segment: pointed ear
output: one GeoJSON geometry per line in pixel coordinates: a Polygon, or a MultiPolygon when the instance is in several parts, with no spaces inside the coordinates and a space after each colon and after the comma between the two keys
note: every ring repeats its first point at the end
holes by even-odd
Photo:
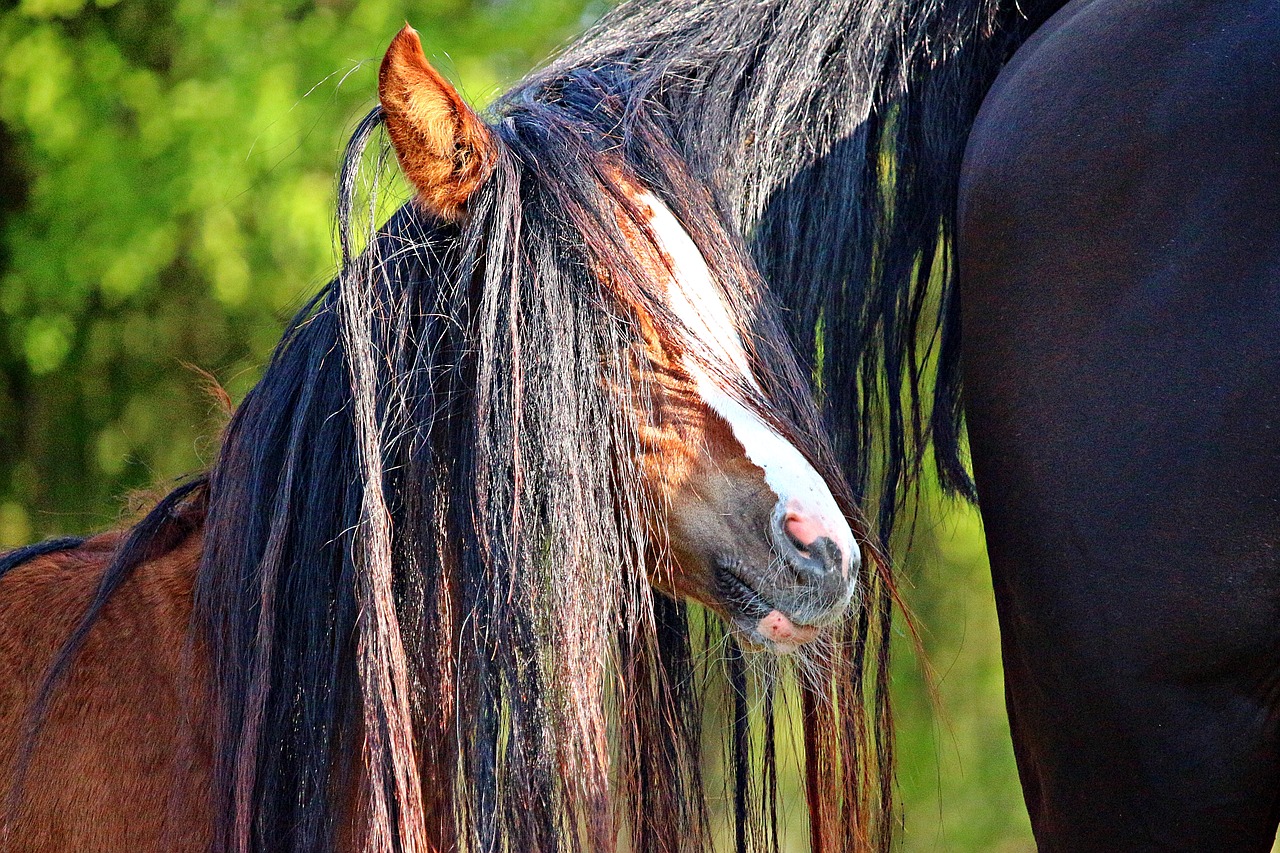
{"type": "Polygon", "coordinates": [[[427,63],[417,32],[407,25],[393,39],[382,62],[379,74],[379,98],[385,114],[388,132],[404,174],[415,187],[426,207],[444,219],[455,220],[462,216],[468,198],[490,174],[496,151],[496,141],[489,130],[449,83],[427,63]]]}

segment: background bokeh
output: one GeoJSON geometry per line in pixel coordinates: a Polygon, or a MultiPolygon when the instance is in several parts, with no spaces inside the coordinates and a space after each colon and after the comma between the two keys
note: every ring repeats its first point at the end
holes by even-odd
{"type": "MultiPolygon", "coordinates": [[[[481,105],[600,14],[605,4],[576,0],[436,0],[432,2],[213,2],[209,0],[25,0],[0,12],[0,548],[55,534],[88,532],[117,523],[132,491],[160,486],[209,462],[224,414],[208,390],[206,372],[238,399],[256,379],[287,318],[333,271],[332,211],[338,152],[356,122],[372,104],[380,52],[405,19],[421,32],[432,61],[481,105]]],[[[900,641],[894,683],[899,722],[900,787],[907,822],[900,846],[909,851],[1016,851],[1032,849],[1004,719],[997,630],[980,524],[973,510],[946,501],[925,485],[913,536],[897,548],[906,596],[922,630],[927,664],[900,641]],[[934,696],[922,673],[933,671],[934,696]]]]}

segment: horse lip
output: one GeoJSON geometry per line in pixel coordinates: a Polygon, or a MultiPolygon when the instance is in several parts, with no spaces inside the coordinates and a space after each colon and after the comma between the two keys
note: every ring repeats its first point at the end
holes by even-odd
{"type": "Polygon", "coordinates": [[[743,564],[740,559],[718,558],[714,564],[714,590],[721,605],[726,609],[728,619],[738,631],[754,644],[777,651],[776,643],[758,633],[758,622],[775,610],[787,617],[797,629],[812,629],[825,634],[847,614],[849,594],[836,601],[823,605],[821,611],[815,614],[812,607],[781,605],[775,596],[762,593],[742,572],[743,564]]]}
{"type": "Polygon", "coordinates": [[[715,584],[720,601],[730,609],[734,621],[748,634],[755,634],[757,622],[775,610],[787,617],[799,629],[820,629],[825,625],[832,624],[836,619],[810,621],[799,617],[793,610],[778,603],[774,597],[763,594],[741,572],[742,561],[721,559],[716,561],[715,584]]]}
{"type": "Polygon", "coordinates": [[[720,559],[716,561],[714,576],[716,592],[721,602],[738,615],[754,620],[762,618],[777,608],[750,583],[740,572],[741,562],[737,560],[720,559]]]}

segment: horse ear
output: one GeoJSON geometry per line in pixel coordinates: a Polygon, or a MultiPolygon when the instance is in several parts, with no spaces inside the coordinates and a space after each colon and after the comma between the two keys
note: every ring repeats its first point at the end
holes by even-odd
{"type": "Polygon", "coordinates": [[[491,132],[454,89],[426,60],[417,32],[406,24],[392,41],[382,62],[379,74],[379,99],[384,111],[389,135],[404,174],[416,188],[424,204],[433,212],[446,220],[457,220],[462,216],[467,199],[490,175],[497,144],[491,132]]]}

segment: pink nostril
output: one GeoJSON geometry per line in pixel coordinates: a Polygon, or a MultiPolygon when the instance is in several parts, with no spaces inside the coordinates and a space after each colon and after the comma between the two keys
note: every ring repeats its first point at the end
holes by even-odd
{"type": "Polygon", "coordinates": [[[780,519],[779,531],[786,536],[803,561],[818,561],[826,571],[839,569],[841,576],[848,579],[852,549],[842,543],[849,536],[839,536],[839,527],[832,524],[820,513],[807,513],[801,503],[793,499],[780,519]]]}
{"type": "Polygon", "coordinates": [[[784,530],[801,549],[805,549],[819,538],[828,535],[821,524],[812,518],[793,512],[788,512],[784,521],[784,530]]]}

